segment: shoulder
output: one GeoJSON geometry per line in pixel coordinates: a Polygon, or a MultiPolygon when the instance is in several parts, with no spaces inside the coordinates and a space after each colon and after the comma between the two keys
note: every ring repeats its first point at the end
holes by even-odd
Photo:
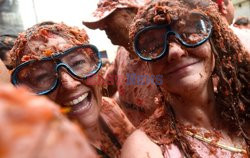
{"type": "Polygon", "coordinates": [[[130,157],[137,158],[144,158],[148,157],[153,158],[163,158],[163,156],[160,147],[155,144],[149,139],[145,133],[139,130],[136,130],[131,134],[125,142],[122,149],[121,158],[132,158],[130,157]]]}
{"type": "Polygon", "coordinates": [[[102,100],[101,114],[100,112],[101,117],[105,122],[114,135],[116,136],[121,144],[123,144],[123,143],[126,139],[135,129],[135,128],[133,125],[126,116],[114,99],[106,97],[103,97],[102,100]]]}
{"type": "Polygon", "coordinates": [[[166,109],[164,105],[161,105],[161,106],[157,108],[153,114],[147,119],[140,124],[140,129],[146,133],[151,139],[159,143],[160,144],[168,144],[173,141],[173,137],[171,133],[172,133],[170,126],[171,126],[170,116],[167,114],[166,109]]]}

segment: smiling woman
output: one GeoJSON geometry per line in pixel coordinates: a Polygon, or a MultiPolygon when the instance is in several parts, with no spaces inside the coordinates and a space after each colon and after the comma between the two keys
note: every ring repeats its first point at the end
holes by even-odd
{"type": "Polygon", "coordinates": [[[151,3],[143,7],[134,18],[134,22],[130,28],[130,33],[131,43],[133,42],[135,51],[139,58],[146,61],[153,74],[163,74],[163,84],[158,86],[158,88],[162,95],[162,106],[147,120],[141,124],[141,129],[152,139],[148,139],[144,133],[137,131],[130,136],[123,147],[122,158],[129,158],[132,154],[133,158],[152,157],[159,158],[159,150],[162,157],[185,157],[189,158],[194,157],[223,157],[228,158],[232,157],[237,158],[249,157],[250,141],[250,132],[249,121],[250,111],[249,92],[250,69],[248,60],[249,56],[218,12],[216,4],[209,0],[159,0],[151,3]],[[212,84],[215,76],[218,82],[217,86],[212,84]],[[135,142],[137,138],[145,142],[141,144],[135,142]],[[133,155],[135,151],[141,151],[138,155],[133,155]],[[158,144],[158,150],[154,147],[158,144]]]}
{"type": "Polygon", "coordinates": [[[11,80],[14,85],[23,85],[29,88],[30,90],[39,95],[46,95],[52,100],[61,105],[63,111],[70,117],[79,121],[88,137],[90,142],[97,150],[102,155],[110,157],[116,157],[123,142],[129,134],[133,131],[134,127],[128,120],[118,106],[113,100],[106,98],[102,98],[99,85],[87,85],[86,79],[94,81],[101,66],[101,61],[99,52],[95,46],[88,43],[88,37],[85,31],[77,28],[70,27],[61,23],[45,22],[36,25],[19,35],[11,53],[13,63],[16,67],[12,74],[11,80]]]}

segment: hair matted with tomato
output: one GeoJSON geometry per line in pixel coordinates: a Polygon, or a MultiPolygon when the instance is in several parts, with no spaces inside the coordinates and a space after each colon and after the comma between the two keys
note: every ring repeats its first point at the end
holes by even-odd
{"type": "Polygon", "coordinates": [[[32,59],[39,59],[50,55],[54,52],[59,51],[56,47],[52,48],[54,49],[49,51],[43,53],[43,54],[31,50],[32,45],[28,45],[30,41],[35,40],[41,41],[45,44],[47,42],[49,37],[56,35],[61,37],[71,44],[78,45],[80,45],[84,43],[88,43],[89,38],[85,30],[77,28],[78,27],[72,27],[68,26],[63,23],[56,23],[48,21],[49,22],[43,22],[35,25],[24,32],[20,33],[13,47],[10,52],[11,57],[12,61],[12,65],[15,67],[21,63],[22,62],[32,59]]]}

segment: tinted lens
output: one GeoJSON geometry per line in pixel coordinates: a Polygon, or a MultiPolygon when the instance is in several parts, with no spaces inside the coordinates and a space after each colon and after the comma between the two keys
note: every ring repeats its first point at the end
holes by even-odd
{"type": "Polygon", "coordinates": [[[203,15],[196,13],[192,13],[187,16],[184,17],[177,21],[172,25],[171,26],[173,30],[177,32],[180,36],[182,41],[186,43],[187,44],[194,45],[208,38],[212,28],[210,23],[208,19],[206,19],[203,15]]]}
{"type": "Polygon", "coordinates": [[[35,62],[27,64],[28,65],[23,66],[17,74],[17,78],[18,84],[24,85],[30,89],[34,92],[37,93],[48,90],[53,86],[56,81],[57,77],[55,69],[55,63],[52,61],[35,61],[35,62]]]}
{"type": "Polygon", "coordinates": [[[157,57],[163,52],[165,39],[166,28],[148,28],[150,29],[146,29],[138,34],[137,37],[137,42],[135,46],[137,50],[140,54],[142,56],[145,58],[155,58],[157,57]]]}
{"type": "Polygon", "coordinates": [[[98,53],[93,48],[89,47],[85,48],[78,48],[74,50],[70,53],[63,57],[62,61],[71,67],[71,68],[77,76],[81,77],[85,77],[92,74],[94,71],[98,69],[99,60],[98,53]]]}

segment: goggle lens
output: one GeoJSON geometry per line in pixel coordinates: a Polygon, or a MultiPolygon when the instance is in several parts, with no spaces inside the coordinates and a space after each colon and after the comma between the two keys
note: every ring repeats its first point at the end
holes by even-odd
{"type": "Polygon", "coordinates": [[[197,13],[191,13],[186,16],[186,15],[176,21],[172,21],[171,25],[150,26],[145,28],[137,33],[135,37],[135,46],[136,52],[142,59],[149,60],[153,60],[158,58],[163,55],[164,51],[168,51],[168,40],[170,40],[170,35],[175,35],[175,38],[183,45],[187,47],[194,47],[198,46],[204,42],[208,39],[211,33],[212,27],[211,23],[206,17],[201,14],[197,13]]]}
{"type": "Polygon", "coordinates": [[[77,78],[84,79],[95,74],[99,70],[101,65],[100,62],[100,58],[98,50],[91,46],[85,46],[81,47],[75,47],[66,51],[62,54],[57,55],[49,58],[45,58],[38,61],[30,61],[19,66],[13,73],[12,77],[12,81],[14,84],[23,85],[31,89],[34,93],[41,94],[48,91],[48,92],[56,86],[58,79],[58,70],[61,66],[65,67],[68,71],[70,73],[77,78]]]}
{"type": "Polygon", "coordinates": [[[67,64],[73,71],[74,74],[79,77],[82,78],[89,76],[92,72],[98,68],[98,64],[99,60],[98,54],[94,52],[95,51],[91,48],[80,48],[73,50],[73,51],[65,56],[61,59],[63,63],[67,64]]]}
{"type": "Polygon", "coordinates": [[[139,33],[138,39],[137,48],[141,54],[143,56],[149,58],[155,58],[159,56],[163,50],[164,48],[163,46],[165,42],[165,35],[166,29],[164,28],[160,28],[162,29],[158,29],[146,30],[140,34],[139,33]]]}
{"type": "Polygon", "coordinates": [[[177,22],[175,25],[173,25],[172,29],[180,35],[180,40],[184,42],[184,44],[194,45],[198,43],[203,41],[204,39],[208,38],[212,28],[211,27],[210,22],[206,19],[202,15],[193,13],[193,14],[190,15],[178,21],[177,22]]]}
{"type": "Polygon", "coordinates": [[[52,61],[36,61],[38,62],[33,62],[26,65],[21,68],[17,74],[17,78],[18,84],[23,85],[30,89],[31,90],[35,93],[39,93],[45,90],[47,90],[51,88],[56,81],[57,79],[56,71],[54,62],[52,61]]]}

